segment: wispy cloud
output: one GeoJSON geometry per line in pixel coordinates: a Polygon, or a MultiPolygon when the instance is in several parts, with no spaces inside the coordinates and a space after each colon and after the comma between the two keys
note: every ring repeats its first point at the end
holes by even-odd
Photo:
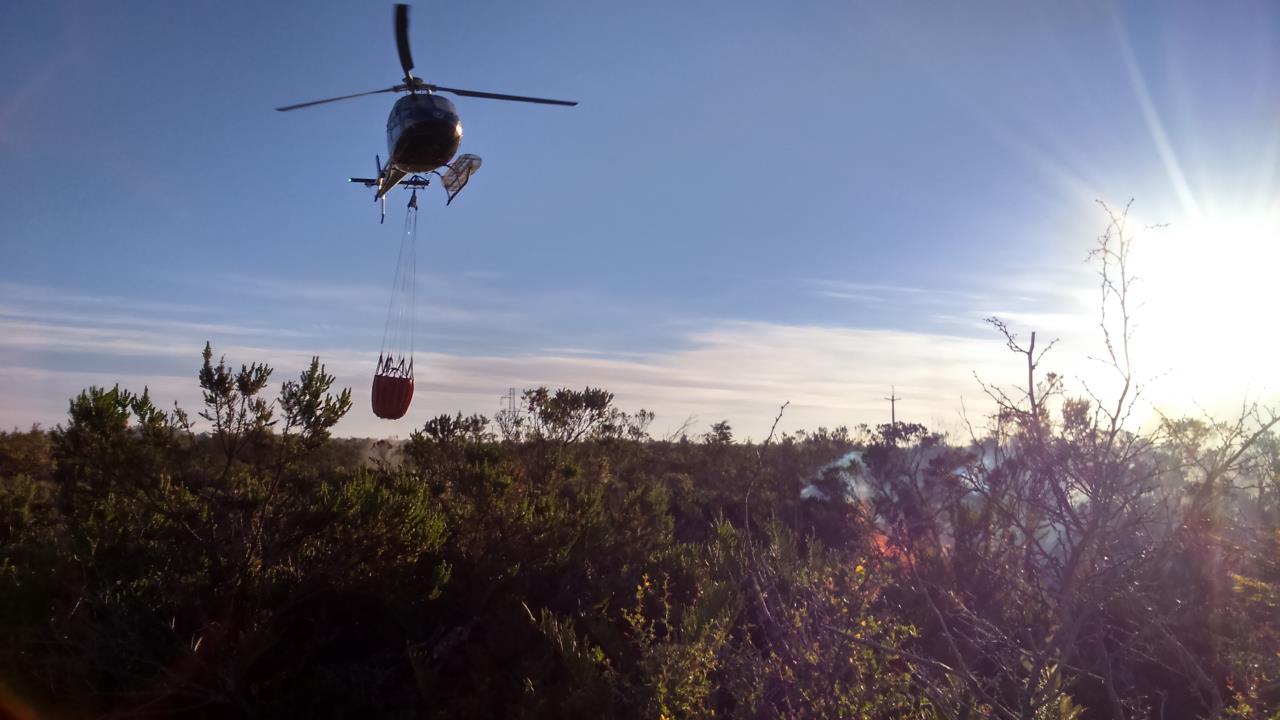
{"type": "MultiPolygon", "coordinates": [[[[992,330],[981,327],[983,298],[968,297],[949,306],[957,331],[943,332],[717,320],[666,324],[661,331],[672,336],[651,352],[603,350],[590,344],[514,347],[501,352],[467,351],[418,353],[417,398],[407,418],[393,423],[378,421],[368,411],[375,352],[338,343],[333,336],[185,319],[179,311],[159,321],[123,313],[109,302],[43,309],[20,303],[6,304],[0,315],[0,426],[51,425],[62,420],[67,399],[89,385],[149,388],[158,401],[193,407],[200,401],[195,375],[206,338],[232,363],[263,361],[276,368],[276,382],[295,376],[318,354],[341,387],[352,387],[356,406],[337,431],[356,436],[404,435],[438,412],[495,412],[505,388],[600,386],[613,391],[624,408],[648,408],[658,413],[657,429],[677,426],[690,416],[704,419],[697,429],[727,418],[742,437],[764,437],[781,403],[791,402],[780,428],[785,430],[886,421],[886,391],[891,384],[904,399],[898,417],[954,428],[962,403],[975,418],[991,407],[975,378],[1016,386],[1026,370],[992,330]]],[[[1108,374],[1088,357],[1100,351],[1094,319],[1048,308],[1000,313],[1017,332],[1039,331],[1040,346],[1057,337],[1063,341],[1046,366],[1072,380],[1074,393],[1082,390],[1077,378],[1102,391],[1108,374]]],[[[1166,384],[1152,393],[1152,402],[1186,410],[1191,400],[1233,397],[1220,385],[1198,384],[1199,397],[1187,398],[1184,386],[1166,384]]],[[[912,290],[879,286],[873,291],[912,296],[912,290]]]]}
{"type": "Polygon", "coordinates": [[[1079,266],[1047,271],[992,274],[962,278],[955,286],[938,288],[812,278],[805,281],[817,295],[831,298],[892,303],[918,307],[945,306],[950,313],[980,317],[1003,308],[1015,308],[1024,312],[1028,310],[1075,313],[1089,309],[1088,303],[1097,298],[1093,270],[1082,262],[1079,266]]]}
{"type": "Polygon", "coordinates": [[[35,311],[24,308],[17,308],[0,304],[0,327],[19,327],[26,321],[33,321],[43,328],[49,324],[71,326],[92,327],[103,332],[135,328],[144,328],[153,332],[167,333],[175,329],[212,335],[267,335],[275,337],[313,337],[314,333],[291,328],[273,328],[205,322],[167,320],[151,316],[108,313],[96,314],[49,311],[35,311]]]}
{"type": "Polygon", "coordinates": [[[358,407],[339,429],[351,435],[403,434],[437,412],[494,412],[499,394],[507,387],[594,385],[612,390],[626,408],[649,407],[660,414],[659,423],[677,424],[688,416],[730,420],[745,436],[762,436],[781,402],[791,401],[786,428],[882,421],[884,388],[892,384],[915,399],[913,409],[919,418],[953,417],[961,393],[974,389],[970,373],[976,369],[997,372],[1001,358],[999,345],[965,338],[902,332],[725,321],[683,331],[678,349],[651,353],[612,353],[584,348],[561,348],[496,355],[449,353],[419,353],[418,397],[408,419],[392,424],[375,421],[366,410],[374,358],[370,352],[341,347],[301,349],[264,334],[195,322],[168,321],[162,328],[102,327],[75,314],[51,313],[46,318],[28,308],[21,319],[0,316],[0,330],[6,339],[0,358],[0,393],[7,399],[0,411],[0,425],[55,424],[65,410],[66,399],[88,385],[150,386],[155,397],[189,406],[199,401],[194,377],[200,348],[212,328],[221,331],[215,350],[233,362],[263,361],[275,366],[280,381],[299,372],[316,353],[342,385],[352,387],[358,407]],[[103,361],[110,357],[145,358],[157,364],[154,374],[133,372],[103,361]]]}
{"type": "MultiPolygon", "coordinates": [[[[391,299],[391,287],[365,283],[337,283],[239,274],[222,277],[219,281],[233,291],[251,297],[299,308],[342,308],[344,316],[382,319],[391,299]]],[[[456,325],[482,323],[489,325],[518,322],[522,316],[517,312],[496,306],[493,294],[486,288],[481,288],[433,273],[418,272],[417,283],[420,317],[429,318],[432,323],[456,325]],[[446,302],[443,298],[453,298],[454,302],[446,302]]],[[[490,273],[464,273],[463,275],[480,281],[496,277],[490,273]]]]}
{"type": "Polygon", "coordinates": [[[917,303],[952,303],[958,301],[972,301],[981,297],[967,292],[946,289],[917,287],[913,286],[856,282],[825,279],[810,279],[806,281],[821,296],[844,299],[862,300],[867,299],[878,302],[905,300],[917,303]]]}

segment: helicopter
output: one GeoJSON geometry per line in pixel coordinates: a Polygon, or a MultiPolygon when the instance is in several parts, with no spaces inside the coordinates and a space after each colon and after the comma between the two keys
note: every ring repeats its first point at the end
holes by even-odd
{"type": "MultiPolygon", "coordinates": [[[[415,190],[429,185],[431,173],[439,176],[448,194],[448,205],[482,163],[478,156],[465,154],[454,159],[464,134],[457,111],[452,101],[436,93],[446,93],[458,96],[575,107],[578,102],[453,88],[428,83],[412,74],[414,66],[408,39],[408,4],[395,4],[394,27],[400,64],[404,73],[403,81],[393,87],[279,107],[276,111],[285,112],[370,95],[385,93],[409,93],[396,101],[387,120],[388,161],[384,166],[379,156],[375,156],[377,175],[373,178],[349,178],[349,182],[359,183],[375,189],[375,202],[382,202],[385,218],[385,196],[397,184],[415,190]],[[438,171],[442,167],[447,168],[443,174],[438,171]]],[[[410,202],[416,207],[416,192],[410,202]]]]}

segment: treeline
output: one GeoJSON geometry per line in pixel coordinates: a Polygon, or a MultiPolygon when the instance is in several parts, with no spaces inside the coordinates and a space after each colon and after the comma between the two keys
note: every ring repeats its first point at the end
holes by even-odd
{"type": "Polygon", "coordinates": [[[1052,379],[995,418],[994,432],[957,444],[912,424],[782,435],[758,444],[734,443],[729,425],[667,442],[647,438],[648,413],[623,414],[604,390],[528,390],[520,410],[497,419],[441,415],[413,434],[396,463],[370,459],[367,446],[328,438],[351,403],[318,361],[266,403],[271,368],[214,363],[208,347],[200,374],[205,434],[181,410],[161,411],[145,393],[90,388],[71,402],[67,421],[55,430],[0,433],[0,667],[6,712],[17,717],[169,716],[640,717],[1278,717],[1280,687],[1280,441],[1268,425],[1179,420],[1145,436],[1112,427],[1095,404],[1067,399],[1051,414],[1052,379]]]}

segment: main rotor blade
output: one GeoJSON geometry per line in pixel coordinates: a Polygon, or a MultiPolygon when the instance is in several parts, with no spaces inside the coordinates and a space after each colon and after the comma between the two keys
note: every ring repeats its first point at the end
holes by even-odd
{"type": "Polygon", "coordinates": [[[407,81],[412,77],[411,72],[414,66],[410,51],[408,36],[408,11],[410,7],[406,4],[400,3],[395,6],[395,32],[399,59],[407,81]]]}
{"type": "Polygon", "coordinates": [[[534,103],[567,106],[576,106],[578,102],[534,97],[513,95],[467,90],[434,85],[427,85],[432,92],[445,92],[461,96],[534,103]]]}
{"type": "Polygon", "coordinates": [[[400,92],[407,88],[403,85],[400,85],[389,88],[359,93],[314,101],[276,108],[276,110],[282,112],[354,98],[375,94],[391,92],[400,92]]]}

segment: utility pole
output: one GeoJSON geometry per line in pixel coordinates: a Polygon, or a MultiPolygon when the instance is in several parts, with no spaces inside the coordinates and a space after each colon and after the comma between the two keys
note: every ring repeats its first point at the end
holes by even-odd
{"type": "Polygon", "coordinates": [[[513,417],[516,413],[516,389],[512,386],[505,395],[499,397],[499,399],[505,401],[507,406],[506,409],[513,417]]]}
{"type": "Polygon", "coordinates": [[[888,400],[891,404],[891,422],[892,426],[896,427],[896,401],[904,399],[896,395],[896,388],[891,385],[891,396],[882,399],[888,400]]]}

